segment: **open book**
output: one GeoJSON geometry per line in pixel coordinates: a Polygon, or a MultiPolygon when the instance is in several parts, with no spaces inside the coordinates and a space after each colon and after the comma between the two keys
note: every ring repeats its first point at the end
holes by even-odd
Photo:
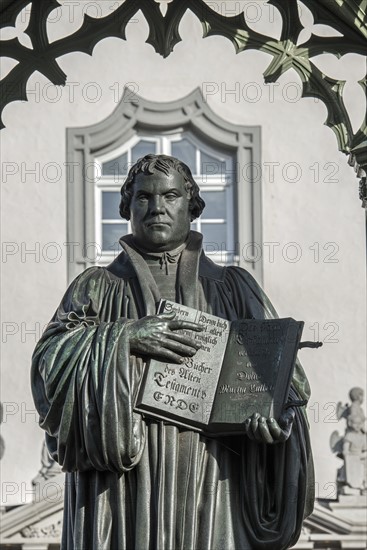
{"type": "Polygon", "coordinates": [[[242,320],[230,321],[164,299],[159,305],[158,313],[176,311],[176,319],[197,322],[205,328],[202,332],[184,331],[202,346],[193,357],[187,358],[183,364],[170,363],[151,359],[147,365],[137,395],[135,410],[143,414],[206,433],[221,435],[244,432],[243,422],[255,412],[265,417],[279,418],[286,403],[299,344],[304,323],[290,318],[266,320],[242,320]]]}

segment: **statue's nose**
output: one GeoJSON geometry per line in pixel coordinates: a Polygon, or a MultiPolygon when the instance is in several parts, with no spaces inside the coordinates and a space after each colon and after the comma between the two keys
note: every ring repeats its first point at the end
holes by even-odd
{"type": "Polygon", "coordinates": [[[151,205],[151,213],[155,214],[164,213],[165,211],[165,206],[163,197],[162,197],[158,195],[153,197],[152,196],[151,205]]]}

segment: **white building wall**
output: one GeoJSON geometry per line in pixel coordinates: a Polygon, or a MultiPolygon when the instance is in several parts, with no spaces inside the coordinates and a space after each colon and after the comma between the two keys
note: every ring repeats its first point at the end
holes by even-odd
{"type": "MultiPolygon", "coordinates": [[[[5,130],[1,133],[2,161],[2,333],[1,398],[6,412],[2,431],[6,447],[2,462],[2,502],[7,505],[31,500],[30,482],[39,469],[43,435],[37,424],[29,384],[30,358],[41,328],[50,319],[66,287],[66,209],[65,128],[98,123],[113,111],[126,83],[142,97],[155,101],[177,100],[199,86],[215,114],[235,124],[258,125],[262,127],[263,238],[264,246],[264,287],[281,315],[305,321],[304,339],[314,340],[317,327],[320,340],[334,338],[336,342],[326,342],[321,350],[304,350],[299,352],[313,389],[309,411],[319,496],[333,497],[336,469],[340,465],[329,449],[329,436],[334,429],[344,430],[344,426],[335,422],[335,402],[348,400],[347,392],[354,385],[365,386],[365,256],[364,213],[360,206],[355,175],[345,156],[338,152],[335,135],[323,123],[326,118],[325,105],[313,99],[300,99],[300,80],[293,71],[282,76],[276,85],[264,86],[262,74],[270,61],[270,56],[256,52],[236,53],[226,38],[212,37],[203,40],[201,24],[188,12],[179,27],[182,40],[167,59],[163,59],[147,44],[148,26],[140,12],[127,27],[127,42],[111,38],[96,45],[92,58],[79,52],[59,58],[60,65],[68,76],[68,87],[56,90],[41,74],[33,74],[27,85],[29,101],[12,103],[4,111],[5,130]]],[[[358,55],[346,55],[339,62],[330,56],[321,56],[330,76],[350,79],[355,99],[348,103],[354,121],[362,121],[363,99],[355,84],[363,76],[364,63],[358,55]]],[[[71,22],[65,9],[62,20],[48,26],[53,35],[72,32],[80,25],[77,12],[71,22]]],[[[98,2],[105,10],[107,3],[98,2]]]]}

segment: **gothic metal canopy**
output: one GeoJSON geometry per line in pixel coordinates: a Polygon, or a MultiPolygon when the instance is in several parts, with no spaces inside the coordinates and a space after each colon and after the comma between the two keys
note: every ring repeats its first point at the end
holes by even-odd
{"type": "MultiPolygon", "coordinates": [[[[29,26],[25,31],[31,40],[32,48],[25,47],[17,38],[2,41],[2,55],[17,60],[17,64],[0,82],[0,116],[3,109],[8,103],[18,100],[27,100],[26,85],[29,78],[35,71],[39,71],[55,85],[65,85],[67,77],[56,60],[61,56],[77,50],[91,55],[96,44],[104,38],[115,37],[126,40],[125,27],[138,11],[142,12],[149,26],[149,35],[147,40],[162,57],[167,57],[181,39],[179,32],[179,25],[186,10],[190,10],[202,23],[204,36],[221,35],[233,43],[236,53],[252,49],[264,52],[271,56],[269,64],[264,73],[265,83],[275,82],[286,71],[294,69],[302,80],[302,97],[316,97],[324,103],[327,109],[327,118],[325,124],[333,130],[336,136],[339,150],[346,154],[361,180],[360,191],[363,206],[367,207],[366,171],[367,167],[367,122],[362,121],[360,128],[354,133],[343,96],[344,81],[331,78],[322,72],[312,61],[313,56],[329,52],[339,58],[348,53],[366,54],[367,48],[367,26],[366,22],[367,0],[302,0],[313,14],[315,24],[327,24],[343,36],[322,37],[312,34],[304,44],[296,45],[303,26],[300,19],[297,0],[267,0],[269,4],[279,10],[282,20],[282,32],[279,40],[254,31],[248,24],[244,13],[229,17],[220,14],[202,0],[127,0],[106,16],[97,18],[85,14],[82,26],[73,33],[50,43],[47,32],[47,18],[53,10],[62,5],[56,0],[32,0],[29,26]],[[159,4],[168,5],[164,16],[159,4]]],[[[14,26],[18,15],[30,0],[2,0],[0,27],[14,26]]],[[[359,83],[366,91],[367,82],[365,77],[359,83]]]]}

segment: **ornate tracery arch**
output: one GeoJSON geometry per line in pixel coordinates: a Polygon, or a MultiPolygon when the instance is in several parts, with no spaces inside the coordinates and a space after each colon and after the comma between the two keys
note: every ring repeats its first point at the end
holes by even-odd
{"type": "MultiPolygon", "coordinates": [[[[204,36],[220,35],[227,38],[233,43],[236,53],[251,49],[264,52],[272,56],[264,75],[265,83],[274,82],[289,69],[294,69],[302,80],[302,97],[316,97],[324,103],[328,112],[325,124],[333,130],[336,136],[339,150],[349,156],[349,162],[355,169],[360,179],[360,195],[363,206],[367,207],[366,171],[367,163],[367,128],[365,120],[355,133],[343,99],[343,89],[345,81],[333,79],[322,72],[312,61],[313,56],[328,52],[339,57],[347,53],[365,54],[367,45],[366,0],[301,0],[313,13],[315,23],[329,25],[343,36],[323,37],[312,34],[304,44],[296,45],[303,27],[296,0],[267,0],[269,4],[279,10],[282,20],[282,32],[279,40],[255,31],[249,26],[243,13],[230,17],[219,14],[202,0],[127,0],[107,16],[95,18],[85,14],[82,26],[72,34],[50,43],[47,31],[47,19],[51,12],[62,5],[56,0],[32,0],[29,24],[25,31],[31,40],[33,48],[27,48],[16,38],[2,41],[2,55],[17,60],[17,65],[0,81],[0,114],[5,106],[12,101],[27,99],[26,90],[27,79],[37,70],[56,85],[65,85],[67,77],[58,64],[57,58],[68,53],[79,51],[92,55],[94,47],[100,40],[109,37],[126,38],[125,31],[128,23],[138,11],[142,12],[149,26],[149,35],[147,40],[162,57],[167,57],[181,39],[178,28],[185,11],[190,10],[202,23],[204,36]],[[166,4],[165,16],[161,11],[159,4],[166,4]]],[[[18,14],[28,4],[30,0],[3,0],[0,27],[14,26],[18,14]]],[[[367,82],[365,77],[359,83],[366,91],[367,82]]]]}

